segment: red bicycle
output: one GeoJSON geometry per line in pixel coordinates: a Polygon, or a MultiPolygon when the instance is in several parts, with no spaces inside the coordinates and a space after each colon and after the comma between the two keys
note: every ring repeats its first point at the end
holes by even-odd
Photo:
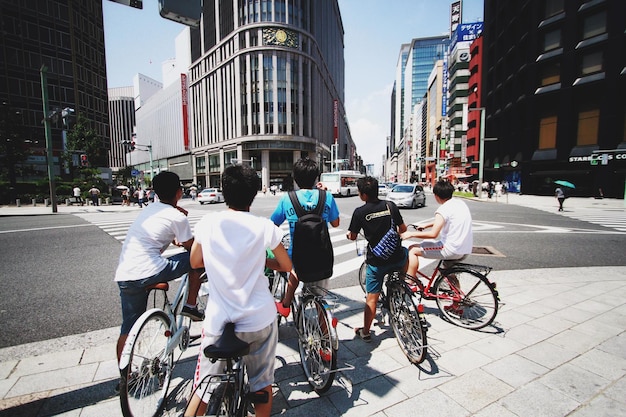
{"type": "MultiPolygon", "coordinates": [[[[404,279],[415,294],[419,295],[420,299],[435,300],[442,317],[451,323],[467,329],[477,330],[490,325],[497,315],[499,303],[499,296],[495,282],[491,282],[487,277],[493,267],[453,261],[440,260],[430,276],[418,270],[415,278],[404,274],[404,279]]],[[[359,271],[359,283],[365,293],[365,287],[366,265],[364,261],[359,271]]]]}

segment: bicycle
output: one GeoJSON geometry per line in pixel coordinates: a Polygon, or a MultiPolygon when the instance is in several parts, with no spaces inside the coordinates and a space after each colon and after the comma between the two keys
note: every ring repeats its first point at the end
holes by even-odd
{"type": "MultiPolygon", "coordinates": [[[[180,356],[174,361],[174,350],[179,347],[181,355],[199,335],[190,335],[191,319],[180,314],[189,291],[188,274],[184,274],[180,279],[180,285],[171,303],[168,298],[169,282],[159,283],[146,287],[146,291],[152,292],[152,308],[143,313],[132,327],[129,333],[120,358],[119,367],[121,376],[120,383],[120,400],[123,417],[158,416],[165,406],[172,371],[180,356]],[[156,307],[158,303],[163,307],[156,307]]],[[[204,304],[202,296],[198,295],[199,305],[204,304]]],[[[202,280],[206,280],[205,274],[202,280]]]]}
{"type": "MultiPolygon", "coordinates": [[[[210,416],[224,416],[241,417],[248,416],[252,412],[251,405],[255,403],[266,403],[270,400],[267,392],[259,392],[251,393],[249,388],[245,364],[242,358],[249,354],[250,345],[235,336],[235,323],[227,323],[221,336],[215,343],[206,347],[202,353],[213,362],[220,360],[224,362],[224,373],[207,375],[200,383],[196,390],[205,385],[205,390],[214,388],[209,398],[205,415],[210,416]]],[[[199,395],[201,399],[204,395],[199,395]]]]}
{"type": "MultiPolygon", "coordinates": [[[[414,293],[419,293],[420,299],[435,300],[442,317],[449,322],[460,327],[475,330],[483,328],[491,324],[497,315],[500,300],[495,281],[491,282],[487,277],[493,267],[453,261],[440,260],[430,276],[418,270],[416,278],[405,274],[403,280],[411,283],[410,288],[414,293]],[[420,280],[425,278],[426,285],[420,280]]],[[[359,272],[359,280],[361,287],[365,292],[365,262],[359,272]]],[[[410,225],[417,229],[417,225],[410,225]]]]}
{"type": "Polygon", "coordinates": [[[336,372],[343,369],[337,369],[337,357],[339,342],[336,330],[338,320],[332,314],[333,305],[338,298],[323,288],[311,284],[303,286],[301,293],[294,298],[292,309],[296,326],[301,364],[308,381],[316,393],[323,394],[332,386],[336,372]]]}

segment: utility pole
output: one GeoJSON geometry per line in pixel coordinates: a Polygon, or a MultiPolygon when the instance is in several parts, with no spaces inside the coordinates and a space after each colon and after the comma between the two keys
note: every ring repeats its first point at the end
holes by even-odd
{"type": "Polygon", "coordinates": [[[56,189],[55,185],[52,144],[50,120],[48,105],[47,72],[47,67],[42,64],[40,71],[42,94],[42,98],[44,118],[43,121],[45,130],[46,148],[49,183],[49,190],[53,213],[57,213],[56,189]]]}

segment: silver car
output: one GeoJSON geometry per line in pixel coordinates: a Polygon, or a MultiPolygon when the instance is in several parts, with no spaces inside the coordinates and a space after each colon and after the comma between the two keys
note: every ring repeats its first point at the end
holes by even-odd
{"type": "Polygon", "coordinates": [[[426,204],[426,197],[422,186],[415,184],[397,184],[386,194],[386,200],[394,202],[399,207],[406,207],[411,208],[424,207],[426,204]]]}

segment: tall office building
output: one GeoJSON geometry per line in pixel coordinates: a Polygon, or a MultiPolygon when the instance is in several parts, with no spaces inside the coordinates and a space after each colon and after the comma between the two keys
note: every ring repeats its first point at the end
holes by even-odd
{"type": "Polygon", "coordinates": [[[124,142],[133,141],[133,134],[135,127],[135,100],[133,87],[124,87],[110,88],[108,91],[108,101],[111,137],[111,148],[109,154],[109,165],[112,169],[117,170],[128,166],[126,155],[128,147],[124,146],[124,142]]]}
{"type": "MultiPolygon", "coordinates": [[[[109,144],[106,71],[102,8],[101,1],[85,0],[64,1],[60,0],[34,1],[0,0],[0,21],[2,32],[0,39],[0,102],[20,113],[26,137],[21,138],[30,155],[17,169],[17,181],[30,181],[47,177],[47,167],[45,134],[42,122],[44,118],[40,70],[44,64],[47,68],[48,102],[50,110],[70,108],[75,110],[75,114],[84,116],[101,141],[102,161],[92,161],[106,167],[109,144]]],[[[55,175],[63,175],[59,163],[63,145],[63,127],[60,121],[52,125],[51,133],[55,175]]]]}
{"type": "Polygon", "coordinates": [[[626,90],[626,3],[622,0],[530,0],[522,2],[486,0],[484,10],[482,103],[486,110],[486,136],[498,139],[485,144],[485,178],[489,180],[519,179],[523,193],[552,195],[556,180],[568,180],[577,186],[572,193],[581,195],[623,197],[626,168],[626,102],[623,95],[626,90]]]}
{"type": "Polygon", "coordinates": [[[204,0],[201,29],[192,31],[192,63],[189,80],[190,120],[189,130],[196,182],[202,186],[219,186],[220,174],[227,164],[241,162],[249,163],[260,172],[264,185],[283,184],[288,187],[293,162],[304,155],[317,160],[328,170],[332,158],[334,168],[358,168],[359,159],[347,125],[344,106],[344,32],[337,0],[240,0],[236,2],[223,0],[204,0]]]}
{"type": "Polygon", "coordinates": [[[428,88],[429,77],[436,62],[445,58],[450,42],[448,35],[413,39],[410,44],[402,45],[397,65],[391,113],[393,117],[392,124],[392,146],[399,146],[404,134],[404,130],[415,106],[419,101],[423,100],[428,88]]]}

